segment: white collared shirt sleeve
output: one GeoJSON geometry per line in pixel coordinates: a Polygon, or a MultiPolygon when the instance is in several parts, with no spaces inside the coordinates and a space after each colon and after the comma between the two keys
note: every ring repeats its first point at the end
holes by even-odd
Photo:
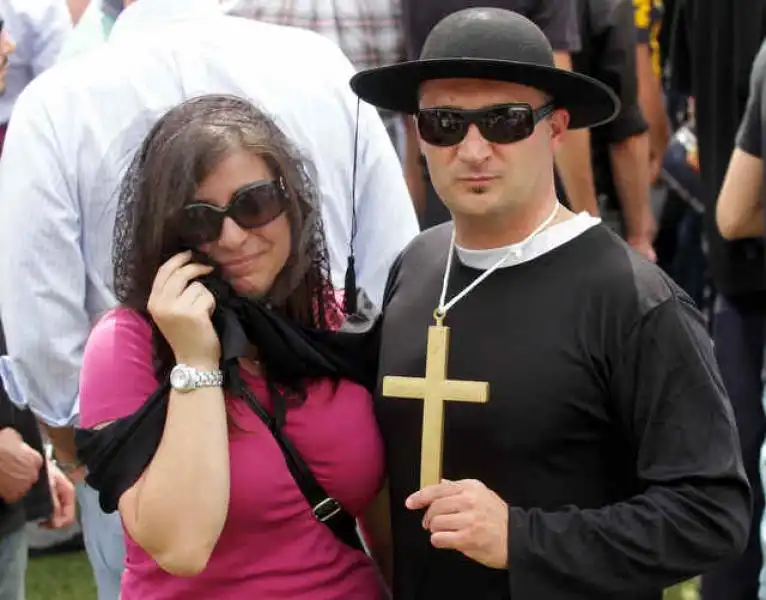
{"type": "Polygon", "coordinates": [[[406,183],[399,158],[378,112],[372,106],[362,102],[360,108],[357,187],[357,205],[358,228],[355,244],[358,279],[370,298],[379,308],[382,304],[384,291],[390,268],[396,258],[420,231],[416,214],[406,183]]]}
{"type": "Polygon", "coordinates": [[[52,66],[57,60],[66,40],[72,29],[71,17],[65,0],[52,0],[46,3],[41,3],[33,16],[32,31],[29,41],[31,45],[30,54],[30,66],[32,77],[35,77],[52,66]]]}
{"type": "Polygon", "coordinates": [[[36,94],[36,79],[19,98],[9,128],[0,167],[0,312],[9,354],[0,359],[0,375],[11,400],[20,407],[28,406],[38,418],[55,427],[71,426],[78,411],[78,379],[83,350],[90,328],[85,306],[85,271],[80,243],[81,233],[79,205],[62,159],[68,155],[50,121],[43,98],[36,94]]]}

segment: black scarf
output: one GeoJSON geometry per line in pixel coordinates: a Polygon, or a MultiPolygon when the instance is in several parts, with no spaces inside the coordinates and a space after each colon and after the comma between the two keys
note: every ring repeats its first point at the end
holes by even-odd
{"type": "MultiPolygon", "coordinates": [[[[257,346],[274,404],[274,413],[270,427],[280,428],[284,420],[284,398],[280,396],[279,389],[319,378],[348,379],[358,383],[373,393],[376,384],[379,320],[373,315],[374,309],[368,302],[360,302],[357,314],[350,316],[339,331],[323,330],[297,326],[262,302],[245,299],[235,294],[228,285],[219,280],[207,280],[206,284],[216,298],[216,307],[212,319],[221,343],[221,368],[224,373],[225,390],[240,396],[246,393],[239,371],[239,358],[246,356],[251,341],[257,346]]],[[[86,482],[99,492],[100,506],[107,513],[115,512],[120,496],[135,484],[153,458],[163,434],[168,405],[170,386],[168,373],[155,391],[136,413],[118,420],[99,430],[77,429],[75,433],[78,455],[87,468],[86,482]]]]}

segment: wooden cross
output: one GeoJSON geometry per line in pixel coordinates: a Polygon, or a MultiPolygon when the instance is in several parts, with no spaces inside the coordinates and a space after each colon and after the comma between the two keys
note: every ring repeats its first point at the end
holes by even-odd
{"type": "Polygon", "coordinates": [[[439,324],[429,327],[428,334],[426,366],[425,378],[390,376],[384,376],[382,390],[384,396],[401,398],[422,399],[424,403],[421,455],[421,488],[441,482],[444,420],[444,401],[487,403],[489,394],[489,383],[446,379],[446,369],[448,360],[449,328],[439,324]]]}

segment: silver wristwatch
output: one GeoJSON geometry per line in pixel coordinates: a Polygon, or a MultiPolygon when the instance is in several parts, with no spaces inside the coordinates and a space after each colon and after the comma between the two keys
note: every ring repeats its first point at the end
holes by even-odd
{"type": "Polygon", "coordinates": [[[185,393],[203,387],[221,387],[223,384],[223,373],[221,370],[201,371],[185,364],[177,364],[172,369],[170,375],[170,383],[173,389],[185,393]]]}

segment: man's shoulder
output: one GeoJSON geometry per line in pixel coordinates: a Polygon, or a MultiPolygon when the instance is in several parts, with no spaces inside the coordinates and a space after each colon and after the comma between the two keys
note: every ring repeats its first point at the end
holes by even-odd
{"type": "MultiPolygon", "coordinates": [[[[218,27],[222,29],[239,29],[252,34],[243,39],[237,40],[230,40],[233,44],[257,46],[261,50],[279,50],[300,51],[307,48],[329,55],[343,55],[339,47],[333,40],[310,29],[289,25],[261,21],[233,15],[223,15],[218,21],[218,27]]],[[[211,35],[217,35],[216,29],[209,29],[211,35]]],[[[310,60],[317,58],[309,55],[305,59],[310,60]]]]}
{"type": "Polygon", "coordinates": [[[452,222],[448,221],[422,231],[411,240],[401,253],[402,260],[413,259],[419,259],[422,257],[429,257],[441,252],[445,254],[448,250],[453,228],[452,222]]]}
{"type": "Polygon", "coordinates": [[[759,50],[754,60],[752,68],[752,78],[755,82],[759,82],[762,86],[766,75],[766,39],[761,45],[759,50]]]}
{"type": "Polygon", "coordinates": [[[586,259],[587,269],[578,275],[582,283],[588,282],[592,293],[606,299],[604,306],[618,309],[620,312],[629,311],[639,318],[671,298],[687,295],[659,266],[651,262],[634,250],[623,240],[605,226],[600,226],[601,233],[596,236],[595,243],[586,259]]]}

